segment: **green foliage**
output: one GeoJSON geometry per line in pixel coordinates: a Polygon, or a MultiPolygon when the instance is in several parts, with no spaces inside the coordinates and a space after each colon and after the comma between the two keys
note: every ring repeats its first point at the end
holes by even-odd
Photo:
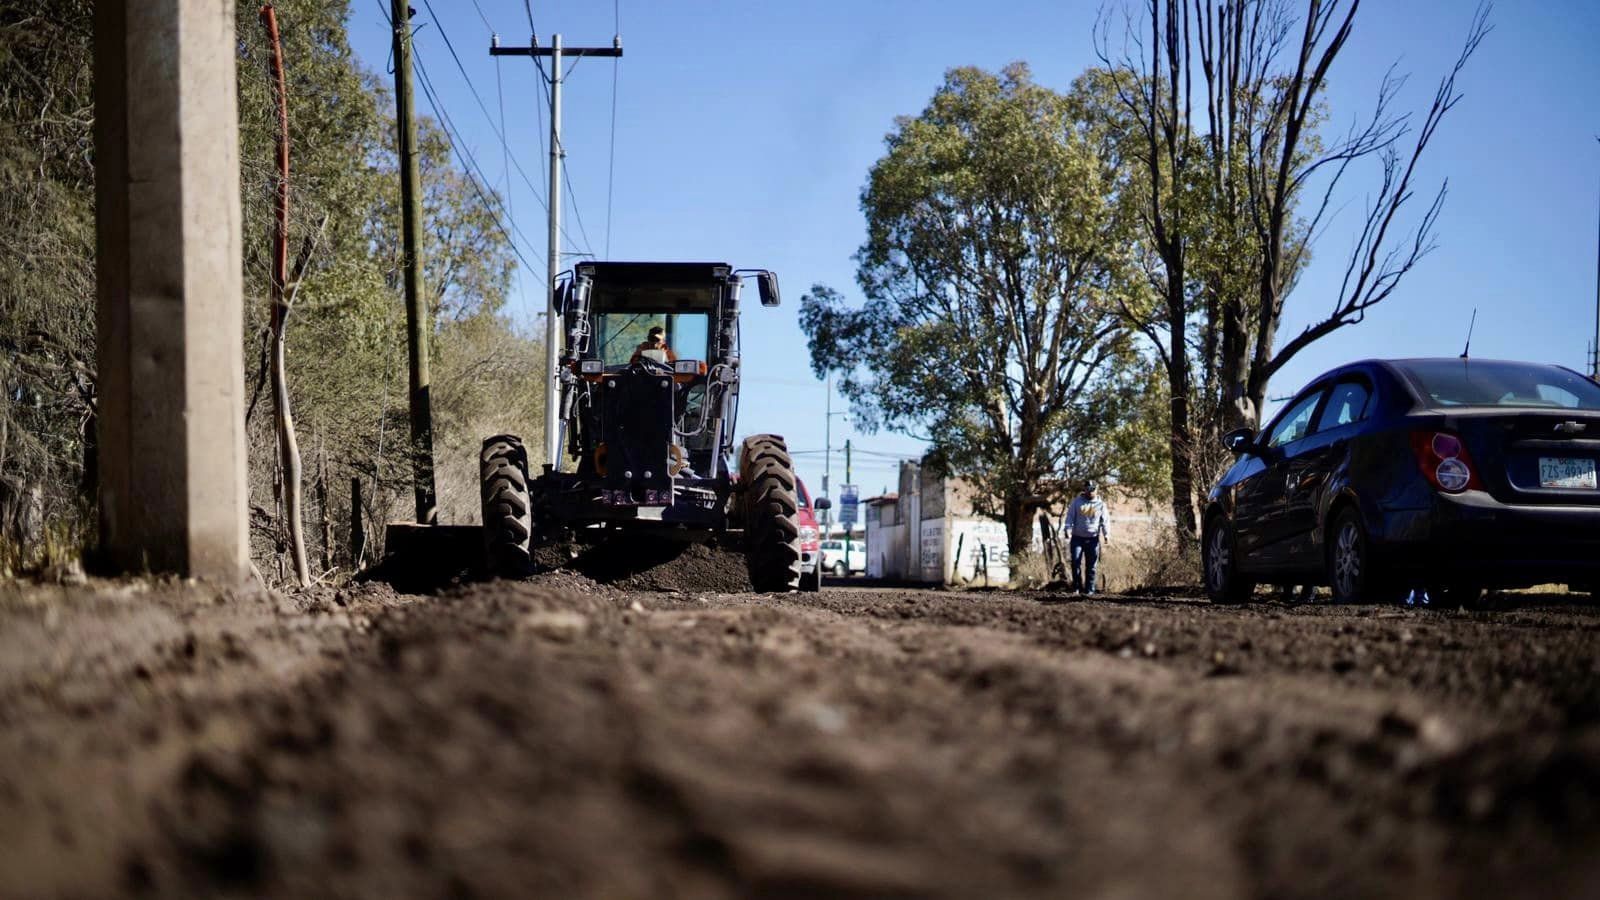
{"type": "MultiPolygon", "coordinates": [[[[288,378],[306,465],[308,499],[319,469],[328,471],[328,510],[309,500],[307,528],[314,560],[322,555],[316,518],[325,512],[335,524],[331,561],[348,571],[343,545],[351,475],[363,478],[369,533],[381,534],[381,522],[410,511],[404,304],[400,293],[398,185],[392,100],[377,77],[358,63],[346,39],[349,0],[284,0],[275,3],[285,56],[291,143],[291,260],[309,237],[319,237],[288,325],[288,378]]],[[[88,0],[47,0],[26,4],[0,0],[0,225],[9,238],[0,248],[0,527],[22,516],[75,522],[88,532],[94,473],[84,471],[93,432],[95,286],[92,145],[92,3],[88,0]]],[[[436,326],[433,353],[435,433],[444,521],[477,520],[476,444],[493,431],[538,431],[541,344],[515,329],[504,313],[514,258],[490,211],[452,161],[444,135],[426,119],[420,123],[425,219],[425,285],[436,326]]],[[[266,36],[253,3],[236,6],[246,333],[247,390],[261,380],[270,272],[276,129],[266,36]]],[[[249,422],[252,528],[261,570],[268,575],[282,528],[274,500],[274,451],[265,390],[249,422]]]]}
{"type": "MultiPolygon", "coordinates": [[[[832,368],[863,425],[919,434],[932,442],[932,462],[975,483],[980,495],[1001,498],[995,514],[1007,520],[1014,552],[1026,544],[1030,499],[1051,492],[1062,475],[1105,475],[1122,469],[1109,436],[1132,408],[1148,374],[1119,315],[1134,269],[1126,248],[1129,223],[1119,214],[1117,188],[1124,176],[1114,155],[1104,152],[1104,132],[1081,115],[1082,101],[1036,85],[1020,62],[996,75],[973,68],[952,69],[926,109],[916,118],[901,117],[861,196],[869,234],[856,258],[865,304],[852,308],[835,290],[819,284],[802,299],[801,319],[817,374],[832,368]]],[[[1143,477],[1145,466],[1128,465],[1127,477],[1143,477]]]]}
{"type": "MultiPolygon", "coordinates": [[[[91,149],[92,85],[88,53],[93,11],[90,0],[38,0],[28,3],[0,1],[0,232],[6,236],[0,243],[0,547],[8,546],[12,562],[25,562],[46,539],[44,523],[79,523],[86,514],[82,489],[91,448],[94,383],[94,226],[91,149]]],[[[52,542],[59,544],[65,532],[57,527],[52,542]]]]}

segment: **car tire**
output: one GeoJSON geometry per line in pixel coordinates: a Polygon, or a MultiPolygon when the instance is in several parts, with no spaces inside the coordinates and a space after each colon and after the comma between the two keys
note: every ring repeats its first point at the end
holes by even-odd
{"type": "Polygon", "coordinates": [[[842,578],[846,577],[847,573],[846,567],[843,562],[837,562],[832,568],[832,573],[835,577],[842,578]]]}
{"type": "Polygon", "coordinates": [[[1339,513],[1328,532],[1329,537],[1326,554],[1327,578],[1335,603],[1397,603],[1403,600],[1407,592],[1391,583],[1373,559],[1370,540],[1358,512],[1352,508],[1346,508],[1339,513]]]}
{"type": "Polygon", "coordinates": [[[1236,538],[1230,521],[1221,514],[1211,517],[1203,533],[1202,546],[1202,571],[1207,595],[1212,603],[1233,605],[1249,602],[1254,593],[1255,583],[1241,575],[1237,563],[1236,538]]]}

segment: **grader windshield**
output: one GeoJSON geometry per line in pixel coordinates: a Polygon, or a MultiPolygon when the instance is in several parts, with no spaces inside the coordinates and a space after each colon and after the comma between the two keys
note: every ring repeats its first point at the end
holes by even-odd
{"type": "Polygon", "coordinates": [[[593,316],[595,337],[595,354],[609,370],[629,364],[635,352],[646,340],[651,330],[656,327],[664,328],[664,343],[675,359],[706,361],[709,355],[709,315],[704,313],[628,312],[598,312],[593,316]]]}

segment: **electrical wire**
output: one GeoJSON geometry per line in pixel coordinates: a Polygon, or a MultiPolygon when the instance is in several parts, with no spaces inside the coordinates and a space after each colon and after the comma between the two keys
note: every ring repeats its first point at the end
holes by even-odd
{"type": "MultiPolygon", "coordinates": [[[[620,58],[613,61],[613,72],[611,100],[610,130],[606,210],[605,243],[604,247],[606,260],[611,258],[611,245],[616,147],[616,126],[618,102],[618,75],[620,67],[620,58]]],[[[620,0],[614,0],[614,34],[620,42],[620,0]]]]}
{"type": "MultiPolygon", "coordinates": [[[[423,0],[423,4],[430,16],[458,70],[461,74],[472,96],[513,164],[538,201],[542,209],[548,210],[548,203],[521,165],[510,153],[509,142],[506,137],[503,127],[496,127],[494,117],[488,109],[455,49],[437,14],[432,10],[430,0],[423,0]]],[[[501,105],[501,117],[503,123],[503,99],[501,105]]],[[[500,74],[497,67],[497,81],[500,74]]]]}
{"type": "MultiPolygon", "coordinates": [[[[497,212],[495,204],[490,201],[474,176],[474,172],[487,183],[476,163],[433,92],[430,80],[414,40],[415,32],[413,29],[411,47],[412,55],[422,86],[436,117],[450,139],[449,143],[464,171],[465,176],[516,257],[530,271],[537,270],[523,253],[512,236],[513,232],[532,248],[532,242],[518,229],[512,220],[510,232],[497,212]]],[[[393,28],[397,27],[390,13],[381,0],[375,0],[386,22],[393,28]]]]}
{"type": "MultiPolygon", "coordinates": [[[[567,187],[567,194],[580,234],[583,238],[583,245],[582,252],[593,257],[592,248],[581,214],[570,177],[570,166],[562,165],[562,175],[567,187]]],[[[571,242],[570,236],[563,230],[563,234],[571,242]]],[[[578,249],[576,243],[572,241],[574,249],[578,249]]]]}
{"type": "MultiPolygon", "coordinates": [[[[508,216],[515,220],[511,191],[512,187],[510,181],[510,153],[509,142],[502,140],[503,158],[503,179],[506,196],[505,200],[508,216]]],[[[495,65],[496,79],[496,91],[500,122],[500,130],[503,135],[505,131],[505,110],[502,78],[499,63],[495,65]]]]}
{"type": "Polygon", "coordinates": [[[523,234],[514,221],[509,222],[509,231],[500,214],[503,204],[497,204],[489,199],[493,192],[486,192],[479,182],[488,182],[476,160],[471,153],[434,90],[424,62],[414,45],[411,51],[420,83],[434,113],[450,140],[451,147],[463,169],[468,181],[516,256],[531,271],[539,271],[523,254],[513,237],[513,233],[533,252],[534,243],[523,234]]]}

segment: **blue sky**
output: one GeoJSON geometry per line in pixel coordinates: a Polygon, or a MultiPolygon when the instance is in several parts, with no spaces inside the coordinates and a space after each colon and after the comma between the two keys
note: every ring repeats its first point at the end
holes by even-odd
{"type": "MultiPolygon", "coordinates": [[[[799,297],[814,282],[826,282],[858,300],[851,257],[865,235],[858,194],[896,115],[919,113],[949,67],[1027,61],[1040,83],[1062,89],[1095,60],[1092,31],[1099,0],[1007,0],[985,4],[927,0],[782,3],[765,0],[677,0],[672,2],[546,0],[530,4],[542,43],[559,31],[567,45],[609,45],[618,12],[626,55],[618,65],[614,190],[609,227],[610,259],[715,259],[779,272],[786,302],[777,310],[748,306],[744,319],[745,384],[740,429],[783,433],[800,456],[801,476],[819,490],[824,448],[825,390],[813,376],[797,315],[799,297]]],[[[1458,83],[1466,96],[1446,120],[1423,164],[1419,195],[1450,179],[1436,250],[1359,326],[1343,329],[1295,358],[1270,386],[1272,395],[1288,394],[1323,370],[1356,357],[1459,354],[1472,308],[1479,309],[1473,356],[1536,359],[1582,368],[1595,321],[1597,217],[1600,213],[1600,2],[1501,2],[1490,34],[1458,83]]],[[[525,44],[529,25],[520,0],[432,0],[415,0],[419,58],[491,185],[507,194],[529,258],[542,266],[546,222],[537,201],[505,155],[441,39],[447,35],[492,114],[498,119],[497,74],[513,153],[537,186],[545,183],[538,77],[530,61],[488,57],[490,23],[508,44],[525,44]]],[[[1349,47],[1332,72],[1330,128],[1369,111],[1375,85],[1390,62],[1413,75],[1399,101],[1420,116],[1466,32],[1472,0],[1394,0],[1363,5],[1349,47]]],[[[564,91],[564,133],[572,186],[589,248],[605,255],[613,62],[587,58],[572,72],[564,91]]],[[[1343,213],[1332,222],[1287,310],[1280,343],[1330,309],[1372,173],[1351,172],[1343,213]]],[[[833,420],[833,484],[842,484],[844,438],[859,448],[854,473],[865,497],[893,484],[893,454],[915,455],[920,444],[901,435],[857,433],[838,415],[833,420]]],[[[384,0],[352,0],[351,36],[356,51],[375,71],[385,72],[389,49],[384,0]]],[[[520,272],[512,312],[528,323],[544,308],[543,271],[520,272]]],[[[569,205],[567,232],[584,245],[569,205]]]]}

